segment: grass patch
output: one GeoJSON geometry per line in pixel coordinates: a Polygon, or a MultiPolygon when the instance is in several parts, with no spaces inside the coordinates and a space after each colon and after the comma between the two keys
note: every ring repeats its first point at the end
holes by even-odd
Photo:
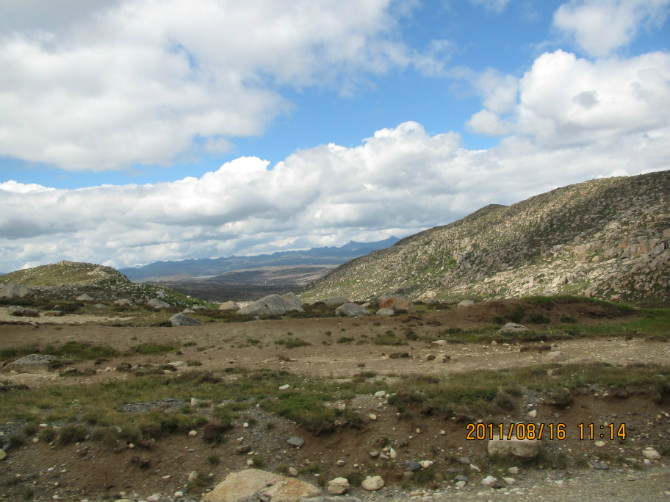
{"type": "Polygon", "coordinates": [[[171,353],[178,351],[178,347],[173,345],[150,343],[144,343],[134,347],[132,350],[133,353],[143,355],[157,355],[171,353]]]}
{"type": "Polygon", "coordinates": [[[287,348],[294,348],[312,345],[306,341],[299,338],[283,338],[285,339],[276,340],[275,343],[277,345],[281,345],[287,348]]]}

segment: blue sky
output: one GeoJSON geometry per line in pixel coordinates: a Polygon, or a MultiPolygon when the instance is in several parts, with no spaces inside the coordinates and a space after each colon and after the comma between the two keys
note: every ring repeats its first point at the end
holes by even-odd
{"type": "Polygon", "coordinates": [[[524,0],[400,1],[382,0],[296,1],[150,0],[60,0],[45,5],[38,0],[0,1],[0,272],[67,259],[123,267],[156,261],[259,253],[401,236],[458,219],[488,203],[509,204],[556,187],[602,176],[639,174],[670,167],[670,42],[667,35],[670,0],[582,0],[533,2],[524,0]]]}

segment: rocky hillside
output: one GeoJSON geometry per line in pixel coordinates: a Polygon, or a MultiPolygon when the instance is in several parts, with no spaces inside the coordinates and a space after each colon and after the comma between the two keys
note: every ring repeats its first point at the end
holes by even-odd
{"type": "Polygon", "coordinates": [[[374,252],[337,268],[301,296],[309,300],[342,295],[354,299],[365,299],[384,294],[401,293],[416,299],[503,298],[549,294],[574,294],[653,304],[667,303],[670,296],[670,170],[645,175],[594,180],[557,189],[509,206],[489,205],[455,223],[430,229],[401,240],[391,248],[374,252]]]}
{"type": "Polygon", "coordinates": [[[82,295],[88,295],[92,301],[107,302],[123,299],[127,299],[134,303],[146,301],[153,298],[159,298],[170,304],[177,306],[190,304],[194,302],[182,294],[168,288],[133,283],[125,276],[113,268],[95,264],[65,261],[54,264],[50,264],[13,272],[0,276],[0,298],[27,297],[63,299],[73,300],[82,295]]]}

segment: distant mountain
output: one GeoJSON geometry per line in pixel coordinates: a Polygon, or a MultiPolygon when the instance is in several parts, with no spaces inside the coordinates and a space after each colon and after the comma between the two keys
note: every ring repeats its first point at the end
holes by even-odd
{"type": "Polygon", "coordinates": [[[638,176],[600,179],[557,189],[509,206],[489,205],[455,223],[430,229],[406,238],[390,248],[377,251],[342,265],[320,280],[301,295],[307,301],[339,295],[358,300],[391,293],[404,294],[414,299],[434,297],[445,300],[464,298],[486,299],[549,294],[574,294],[653,304],[667,304],[670,294],[670,170],[638,176]]]}
{"type": "Polygon", "coordinates": [[[130,280],[138,282],[148,282],[183,281],[195,278],[209,278],[233,271],[240,270],[250,270],[271,267],[283,267],[328,266],[339,265],[356,258],[393,245],[399,240],[395,236],[381,241],[363,243],[352,241],[340,247],[324,247],[301,251],[278,252],[271,254],[238,257],[234,256],[212,259],[196,259],[177,261],[159,261],[141,267],[120,269],[130,280]]]}

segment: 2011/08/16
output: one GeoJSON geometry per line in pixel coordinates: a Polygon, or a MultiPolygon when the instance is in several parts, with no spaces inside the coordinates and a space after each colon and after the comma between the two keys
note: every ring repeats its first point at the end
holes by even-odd
{"type": "MultiPolygon", "coordinates": [[[[466,440],[505,439],[518,439],[539,440],[546,438],[553,440],[567,440],[567,426],[563,423],[541,423],[537,424],[531,423],[527,424],[523,423],[498,424],[468,423],[466,427],[467,431],[466,440]]],[[[580,440],[608,439],[613,440],[617,438],[625,441],[626,435],[626,424],[624,423],[618,425],[612,424],[597,425],[593,423],[579,423],[577,427],[580,440]]]]}

